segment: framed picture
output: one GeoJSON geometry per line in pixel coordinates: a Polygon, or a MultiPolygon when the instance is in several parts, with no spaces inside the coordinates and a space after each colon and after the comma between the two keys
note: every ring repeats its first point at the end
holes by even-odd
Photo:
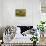
{"type": "Polygon", "coordinates": [[[16,9],[16,13],[15,14],[16,16],[20,16],[21,17],[26,16],[26,9],[16,9]]]}

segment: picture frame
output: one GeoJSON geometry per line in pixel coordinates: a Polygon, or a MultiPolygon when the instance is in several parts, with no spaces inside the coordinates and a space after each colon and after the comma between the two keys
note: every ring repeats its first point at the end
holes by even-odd
{"type": "Polygon", "coordinates": [[[26,9],[16,9],[16,11],[15,15],[19,17],[20,16],[21,17],[26,16],[26,9]]]}

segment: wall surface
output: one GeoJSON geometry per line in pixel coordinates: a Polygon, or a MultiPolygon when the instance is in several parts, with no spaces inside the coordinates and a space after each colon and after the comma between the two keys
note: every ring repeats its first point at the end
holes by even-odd
{"type": "Polygon", "coordinates": [[[1,22],[2,16],[1,18],[2,12],[2,5],[1,7],[2,3],[1,2],[3,1],[0,0],[0,24],[1,26],[1,22]]]}
{"type": "MultiPolygon", "coordinates": [[[[0,19],[1,20],[0,23],[2,26],[5,26],[5,25],[33,25],[33,26],[36,26],[38,23],[40,19],[40,1],[39,0],[2,0],[3,3],[2,3],[2,10],[1,10],[0,13],[1,14],[0,16],[2,17],[0,19]],[[26,16],[25,17],[16,17],[15,13],[17,12],[15,11],[16,9],[26,9],[26,16]],[[2,11],[2,12],[1,11],[2,11]],[[1,13],[2,13],[2,14],[1,13]],[[2,15],[2,16],[1,15],[2,15]]],[[[0,9],[1,9],[1,8],[0,9]]]]}

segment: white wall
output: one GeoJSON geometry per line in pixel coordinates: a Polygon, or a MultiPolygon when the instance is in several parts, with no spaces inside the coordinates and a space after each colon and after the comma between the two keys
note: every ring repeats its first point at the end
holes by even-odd
{"type": "Polygon", "coordinates": [[[2,1],[0,0],[0,26],[1,24],[2,15],[1,17],[2,14],[2,1]]]}
{"type": "Polygon", "coordinates": [[[3,6],[2,10],[3,8],[2,12],[3,11],[2,15],[1,19],[2,17],[1,21],[3,22],[1,23],[3,26],[8,25],[31,25],[36,26],[40,19],[40,1],[38,0],[2,0],[3,2],[2,8],[3,6]],[[26,9],[26,16],[24,17],[16,17],[15,14],[15,10],[18,9],[26,9]]]}

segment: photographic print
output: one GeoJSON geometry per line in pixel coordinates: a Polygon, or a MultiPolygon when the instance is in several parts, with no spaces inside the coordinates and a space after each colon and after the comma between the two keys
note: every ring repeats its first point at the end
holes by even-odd
{"type": "Polygon", "coordinates": [[[16,12],[15,15],[18,16],[22,16],[20,17],[25,16],[26,16],[26,9],[16,9],[15,12],[16,12]]]}

